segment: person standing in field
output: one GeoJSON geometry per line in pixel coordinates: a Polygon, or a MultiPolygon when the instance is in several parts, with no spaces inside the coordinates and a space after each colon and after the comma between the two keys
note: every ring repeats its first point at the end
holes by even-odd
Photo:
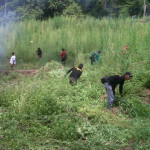
{"type": "Polygon", "coordinates": [[[67,53],[64,48],[62,48],[62,52],[60,53],[61,59],[62,64],[65,65],[66,63],[67,57],[67,53]]]}
{"type": "Polygon", "coordinates": [[[66,77],[69,72],[70,74],[69,79],[70,84],[73,85],[77,84],[77,81],[80,77],[83,71],[82,68],[83,70],[83,64],[79,64],[78,67],[74,67],[68,70],[65,76],[66,77]],[[72,73],[70,73],[70,72],[71,72],[72,73]]]}
{"type": "Polygon", "coordinates": [[[10,64],[11,70],[14,70],[14,66],[16,65],[16,57],[14,52],[12,52],[12,54],[10,58],[10,64]]]}
{"type": "Polygon", "coordinates": [[[92,53],[90,58],[91,60],[91,65],[93,65],[94,61],[96,63],[101,61],[100,56],[101,50],[97,51],[92,53]]]}
{"type": "Polygon", "coordinates": [[[38,58],[39,61],[42,56],[42,51],[39,47],[36,51],[38,58]]]}
{"type": "Polygon", "coordinates": [[[128,80],[132,78],[130,77],[133,77],[130,72],[126,72],[123,76],[116,75],[110,76],[106,76],[101,79],[101,82],[104,84],[107,91],[108,102],[107,107],[109,109],[111,109],[113,107],[115,96],[115,89],[118,84],[119,84],[119,91],[121,95],[122,98],[123,94],[123,87],[125,80],[128,80]]]}
{"type": "Polygon", "coordinates": [[[128,48],[129,47],[125,46],[123,48],[123,55],[125,55],[128,48]]]}

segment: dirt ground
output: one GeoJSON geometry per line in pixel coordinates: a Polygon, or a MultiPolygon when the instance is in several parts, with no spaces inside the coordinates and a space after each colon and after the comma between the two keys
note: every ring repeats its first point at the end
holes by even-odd
{"type": "MultiPolygon", "coordinates": [[[[39,73],[39,70],[14,70],[17,72],[23,75],[31,76],[30,75],[32,76],[35,75],[39,73]]],[[[2,73],[4,75],[8,75],[12,72],[14,71],[8,70],[5,71],[1,70],[0,73],[2,73]]]]}

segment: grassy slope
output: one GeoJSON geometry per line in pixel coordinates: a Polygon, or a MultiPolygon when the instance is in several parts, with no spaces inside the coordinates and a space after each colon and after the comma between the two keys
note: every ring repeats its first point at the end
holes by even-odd
{"type": "MultiPolygon", "coordinates": [[[[73,87],[68,84],[68,79],[63,77],[68,67],[61,69],[61,65],[54,61],[45,65],[46,73],[46,78],[43,79],[43,70],[36,76],[26,78],[18,73],[12,73],[4,78],[8,82],[4,83],[1,77],[0,98],[0,135],[4,135],[0,142],[0,149],[51,149],[79,150],[124,149],[150,149],[150,122],[149,118],[150,112],[149,104],[145,105],[141,100],[140,95],[144,87],[149,87],[149,63],[149,52],[150,46],[148,41],[150,29],[150,25],[132,21],[128,19],[124,21],[122,20],[105,20],[100,21],[92,19],[82,20],[78,20],[66,18],[56,18],[51,21],[39,23],[41,25],[26,22],[28,26],[37,30],[37,36],[35,36],[35,32],[28,35],[22,30],[13,30],[14,43],[11,41],[16,47],[17,54],[19,61],[32,63],[33,58],[32,53],[37,46],[29,45],[23,42],[19,45],[20,42],[15,41],[15,32],[22,31],[24,36],[32,36],[36,38],[41,39],[39,32],[44,35],[41,41],[41,47],[48,46],[52,50],[44,52],[51,54],[53,48],[60,49],[63,44],[68,50],[72,58],[76,55],[75,60],[75,64],[82,62],[86,65],[82,76],[77,85],[73,87]],[[100,97],[106,93],[104,88],[99,79],[105,75],[118,73],[122,74],[127,70],[132,72],[134,76],[132,80],[125,84],[124,93],[125,95],[122,99],[117,95],[119,101],[119,109],[115,114],[105,109],[107,100],[100,102],[100,97]],[[97,49],[102,46],[103,52],[101,58],[103,62],[91,67],[89,60],[89,52],[93,49],[97,49]],[[122,55],[122,47],[130,41],[129,49],[126,55],[122,55]],[[25,52],[33,46],[33,50],[29,51],[30,57],[24,57],[27,53],[25,52]],[[54,36],[50,38],[48,32],[49,28],[53,31],[54,36]],[[51,38],[51,45],[45,40],[51,38]],[[45,28],[46,24],[54,25],[47,27],[45,33],[45,28]],[[64,37],[58,36],[58,32],[61,32],[64,37]],[[44,28],[44,30],[39,30],[39,27],[44,28]],[[56,40],[57,35],[61,40],[56,40]],[[74,26],[74,22],[79,28],[74,26]],[[26,44],[26,46],[21,45],[26,44]]],[[[47,54],[39,63],[43,63],[47,60],[52,60],[54,56],[49,59],[47,54]]],[[[11,44],[7,44],[6,49],[12,46],[11,44]]],[[[23,27],[26,24],[20,23],[23,27]]],[[[25,40],[30,41],[31,37],[25,40]]],[[[23,28],[28,30],[31,28],[23,28]]],[[[19,37],[17,33],[16,38],[19,37]]]]}
{"type": "MultiPolygon", "coordinates": [[[[137,79],[125,84],[125,97],[120,101],[119,110],[115,114],[105,109],[106,101],[100,102],[100,96],[105,93],[104,87],[100,82],[102,64],[92,67],[88,63],[81,78],[76,86],[69,86],[68,79],[63,77],[67,68],[61,69],[61,65],[55,62],[51,62],[44,67],[51,70],[46,73],[46,76],[43,80],[43,71],[41,68],[41,73],[31,78],[31,76],[25,80],[22,75],[13,74],[4,78],[8,81],[17,77],[17,80],[5,83],[2,83],[0,99],[1,104],[0,111],[1,112],[0,119],[0,135],[4,136],[1,142],[0,148],[3,149],[80,149],[90,150],[93,149],[121,149],[129,147],[139,149],[147,149],[150,147],[149,142],[150,133],[149,120],[150,111],[149,106],[142,103],[140,99],[135,92],[139,89],[134,89],[133,81],[137,79]],[[122,112],[126,112],[126,115],[122,112]]],[[[141,86],[137,85],[140,89],[141,86]]]]}

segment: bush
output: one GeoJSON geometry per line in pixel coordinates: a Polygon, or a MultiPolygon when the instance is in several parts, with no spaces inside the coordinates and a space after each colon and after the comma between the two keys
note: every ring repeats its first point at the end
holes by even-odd
{"type": "Polygon", "coordinates": [[[63,15],[68,16],[75,16],[79,17],[83,16],[82,9],[81,8],[77,3],[73,2],[72,4],[63,11],[63,15]]]}

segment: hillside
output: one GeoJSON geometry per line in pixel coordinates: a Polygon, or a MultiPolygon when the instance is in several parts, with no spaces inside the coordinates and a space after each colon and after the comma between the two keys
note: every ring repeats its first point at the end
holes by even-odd
{"type": "MultiPolygon", "coordinates": [[[[8,28],[7,32],[14,26],[14,31],[9,35],[14,38],[8,42],[6,38],[0,39],[7,54],[11,52],[11,47],[15,49],[16,55],[18,59],[16,70],[23,69],[35,69],[38,71],[33,75],[22,74],[16,71],[8,73],[9,75],[0,74],[0,149],[5,150],[10,149],[15,150],[30,149],[39,150],[43,149],[56,150],[114,150],[118,149],[123,150],[146,150],[150,149],[150,101],[149,97],[150,81],[150,46],[149,41],[150,25],[146,23],[142,23],[134,20],[110,20],[104,19],[100,21],[93,18],[89,18],[82,20],[78,20],[66,18],[54,18],[54,20],[50,20],[46,22],[38,22],[41,24],[38,26],[30,22],[24,22],[8,28]],[[123,75],[127,70],[133,74],[133,78],[125,83],[124,88],[124,95],[121,99],[117,88],[116,102],[115,107],[111,110],[106,109],[107,98],[100,99],[106,94],[105,88],[100,80],[103,76],[108,75],[119,74],[123,75]],[[68,80],[68,76],[64,78],[66,71],[75,64],[84,63],[84,71],[76,86],[71,86],[68,80]],[[64,68],[59,61],[59,57],[55,55],[57,51],[55,51],[63,46],[68,50],[68,56],[69,60],[64,68]],[[98,49],[102,49],[101,58],[101,62],[92,66],[89,59],[91,52],[98,49]],[[37,62],[33,54],[38,45],[45,50],[45,54],[41,60],[37,62]],[[32,33],[30,38],[28,36],[29,27],[34,28],[37,32],[32,33]],[[61,26],[51,26],[56,20],[61,22],[61,26]],[[123,46],[128,45],[127,52],[123,56],[123,46]],[[27,36],[23,42],[19,37],[19,33],[23,36],[27,36]],[[27,23],[29,26],[24,27],[26,30],[17,30],[27,23]],[[34,41],[39,41],[34,46],[30,43],[30,39],[34,41]],[[44,27],[49,24],[49,28],[44,27]],[[52,38],[49,33],[53,34],[52,38]],[[76,26],[72,23],[76,22],[76,26]],[[60,37],[58,33],[62,33],[60,37]],[[29,44],[25,43],[29,40],[29,44]],[[43,30],[40,29],[44,26],[43,30]]],[[[8,69],[9,65],[6,58],[6,64],[1,65],[3,69],[8,69]]],[[[6,33],[3,29],[3,36],[6,33]]]]}

